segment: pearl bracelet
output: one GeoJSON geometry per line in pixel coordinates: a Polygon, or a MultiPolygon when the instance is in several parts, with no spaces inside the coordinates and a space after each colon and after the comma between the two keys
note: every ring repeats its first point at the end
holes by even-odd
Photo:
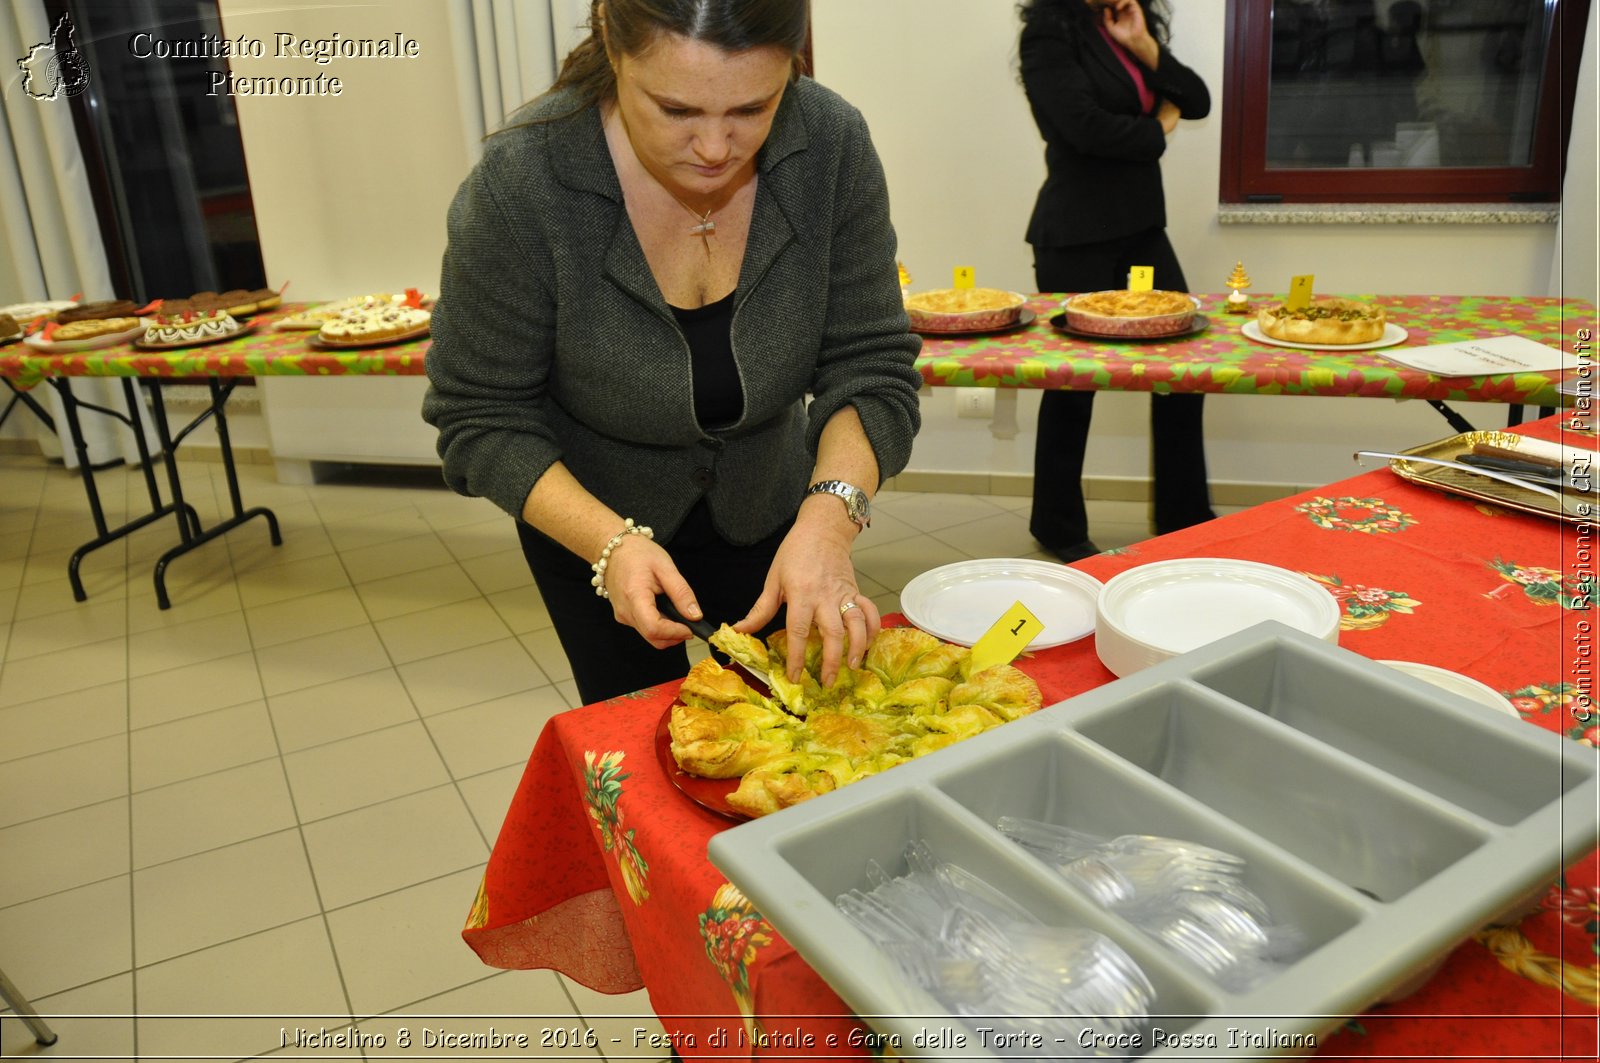
{"type": "Polygon", "coordinates": [[[605,572],[610,556],[626,537],[633,535],[641,535],[647,539],[653,539],[653,530],[649,527],[635,524],[632,518],[625,518],[623,530],[612,537],[604,547],[598,560],[591,567],[594,573],[591,584],[595,589],[595,593],[602,599],[610,599],[610,594],[605,585],[605,572]]]}

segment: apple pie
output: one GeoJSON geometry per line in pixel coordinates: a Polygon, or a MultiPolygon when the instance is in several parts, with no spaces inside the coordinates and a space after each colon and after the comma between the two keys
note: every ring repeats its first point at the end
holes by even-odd
{"type": "Polygon", "coordinates": [[[1108,290],[1081,294],[1069,298],[1063,305],[1066,327],[1074,331],[1112,337],[1145,338],[1181,334],[1192,327],[1198,303],[1187,293],[1158,290],[1108,290]]]}
{"type": "Polygon", "coordinates": [[[962,332],[1005,328],[1018,322],[1026,299],[1021,293],[987,288],[953,288],[927,291],[911,295],[905,299],[905,306],[913,329],[920,332],[962,332]]]}
{"type": "Polygon", "coordinates": [[[780,631],[765,643],[724,626],[710,640],[734,660],[772,677],[772,698],[751,688],[738,673],[708,658],[696,664],[686,678],[668,721],[672,757],[685,772],[705,778],[741,780],[727,799],[729,806],[754,818],[804,801],[1038,710],[1043,702],[1038,686],[1030,677],[1008,664],[973,673],[969,649],[946,643],[915,628],[885,629],[870,646],[859,669],[841,666],[837,680],[826,688],[820,683],[821,639],[814,633],[806,644],[801,680],[793,683],[786,678],[787,635],[780,631]]]}

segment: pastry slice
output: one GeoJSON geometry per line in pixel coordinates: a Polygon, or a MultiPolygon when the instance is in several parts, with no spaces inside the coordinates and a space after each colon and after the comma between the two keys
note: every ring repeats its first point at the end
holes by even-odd
{"type": "Polygon", "coordinates": [[[939,676],[929,676],[902,683],[891,689],[878,705],[877,712],[886,715],[920,716],[940,713],[944,711],[954,684],[953,680],[939,676]]]}
{"type": "Polygon", "coordinates": [[[951,712],[959,706],[973,705],[981,706],[1005,720],[1010,720],[1033,713],[1042,707],[1042,695],[1035,680],[1008,663],[989,668],[968,677],[950,691],[949,704],[951,712]]]}
{"type": "MultiPolygon", "coordinates": [[[[736,778],[793,752],[795,733],[786,726],[763,727],[764,718],[734,709],[722,712],[686,704],[672,706],[668,727],[673,758],[687,772],[705,778],[736,778]]],[[[757,714],[762,710],[747,706],[757,714]]]]}
{"type": "Polygon", "coordinates": [[[869,647],[862,668],[877,674],[889,689],[911,680],[931,676],[941,676],[953,679],[959,675],[961,662],[971,654],[966,648],[946,643],[916,628],[883,629],[869,647]]]}
{"type": "Polygon", "coordinates": [[[781,758],[769,765],[746,773],[737,790],[727,796],[729,806],[754,817],[765,815],[832,791],[861,777],[845,758],[820,754],[798,754],[788,758],[781,758]]]}
{"type": "MultiPolygon", "coordinates": [[[[825,689],[818,678],[821,669],[822,643],[821,636],[813,631],[807,641],[801,678],[797,683],[788,680],[785,673],[788,645],[787,632],[779,630],[768,639],[769,674],[774,695],[780,699],[788,710],[803,717],[814,711],[836,709],[848,701],[855,680],[850,668],[841,666],[833,684],[825,689]]],[[[843,653],[848,654],[847,642],[843,653]]]]}
{"type": "Polygon", "coordinates": [[[740,703],[756,705],[776,714],[779,710],[772,702],[746,683],[738,673],[724,668],[712,658],[708,657],[698,662],[691,668],[680,689],[680,698],[686,702],[709,708],[721,708],[740,703]]]}

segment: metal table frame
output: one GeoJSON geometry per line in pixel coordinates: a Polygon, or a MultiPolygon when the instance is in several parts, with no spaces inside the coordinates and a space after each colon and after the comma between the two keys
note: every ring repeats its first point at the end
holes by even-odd
{"type": "MultiPolygon", "coordinates": [[[[89,553],[167,516],[176,516],[180,542],[159,557],[152,572],[158,607],[168,609],[171,604],[165,585],[166,568],[174,559],[258,516],[266,519],[272,544],[278,547],[283,541],[276,515],[265,507],[244,508],[225,413],[226,402],[239,381],[230,377],[225,383],[216,377],[205,377],[212,398],[209,405],[173,435],[167,416],[161,387],[169,378],[138,377],[148,388],[151,412],[161,451],[152,456],[142,431],[129,414],[78,399],[71,390],[69,377],[52,377],[48,379],[59,395],[98,535],[76,549],[68,562],[68,575],[76,602],[88,599],[78,568],[89,553]],[[108,526],[80,422],[80,408],[115,418],[133,429],[151,510],[114,528],[108,526]],[[209,528],[203,526],[194,507],[185,500],[175,452],[185,439],[209,417],[214,417],[228,487],[231,514],[209,528]],[[165,467],[172,501],[164,503],[151,459],[159,455],[165,467]]],[[[121,383],[130,411],[139,409],[136,378],[123,377],[121,383]]]]}

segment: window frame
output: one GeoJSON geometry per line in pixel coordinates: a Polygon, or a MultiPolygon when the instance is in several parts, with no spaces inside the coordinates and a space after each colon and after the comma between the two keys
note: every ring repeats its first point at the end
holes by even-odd
{"type": "Polygon", "coordinates": [[[1226,6],[1225,47],[1221,150],[1220,201],[1229,204],[1272,203],[1345,203],[1560,202],[1579,67],[1582,56],[1590,0],[1543,0],[1550,17],[1530,165],[1523,167],[1420,168],[1267,168],[1266,141],[1274,0],[1232,0],[1226,6]]]}

